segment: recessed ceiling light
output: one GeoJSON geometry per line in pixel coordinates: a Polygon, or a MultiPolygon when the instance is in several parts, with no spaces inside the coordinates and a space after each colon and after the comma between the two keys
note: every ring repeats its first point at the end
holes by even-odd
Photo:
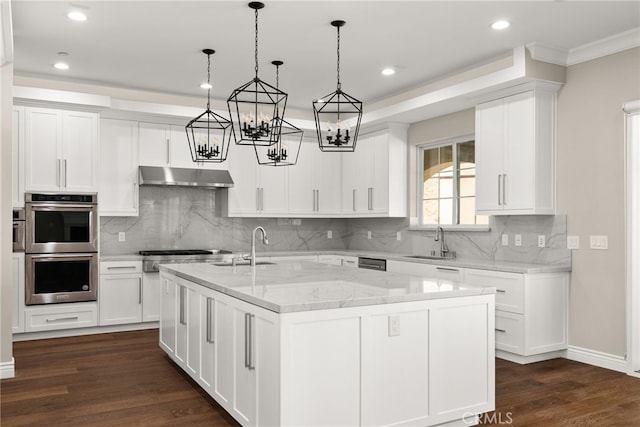
{"type": "Polygon", "coordinates": [[[386,68],[381,71],[381,75],[382,74],[386,76],[389,76],[395,74],[395,69],[388,67],[390,68],[386,68]]]}
{"type": "Polygon", "coordinates": [[[72,11],[67,14],[67,17],[72,20],[78,22],[83,22],[87,20],[87,15],[83,12],[79,11],[75,10],[77,11],[72,11]]]}
{"type": "Polygon", "coordinates": [[[212,87],[213,86],[209,83],[205,83],[207,82],[200,84],[200,88],[205,89],[211,89],[212,87]]]}
{"type": "Polygon", "coordinates": [[[63,62],[58,62],[54,64],[54,67],[59,70],[67,70],[70,68],[68,64],[63,62]]]}
{"type": "Polygon", "coordinates": [[[502,30],[507,28],[510,26],[510,22],[509,22],[505,20],[498,20],[491,24],[491,28],[495,30],[502,30]]]}

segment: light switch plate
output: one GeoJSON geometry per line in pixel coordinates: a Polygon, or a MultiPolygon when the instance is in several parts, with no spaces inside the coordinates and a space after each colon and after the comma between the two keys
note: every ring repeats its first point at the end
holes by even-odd
{"type": "Polygon", "coordinates": [[[332,230],[328,230],[327,233],[327,237],[328,239],[332,239],[332,230]]]}
{"type": "Polygon", "coordinates": [[[502,240],[502,246],[508,246],[509,244],[509,235],[507,234],[502,234],[501,238],[502,240]]]}
{"type": "Polygon", "coordinates": [[[591,249],[602,250],[607,250],[608,248],[608,236],[604,235],[591,235],[590,238],[590,247],[591,249]]]}
{"type": "Polygon", "coordinates": [[[126,236],[125,232],[118,232],[118,241],[120,242],[124,242],[126,240],[126,236]]]}
{"type": "Polygon", "coordinates": [[[521,246],[522,244],[522,238],[521,234],[515,234],[514,243],[515,241],[515,246],[521,246]]]}
{"type": "Polygon", "coordinates": [[[371,231],[367,231],[367,239],[369,239],[369,241],[372,237],[372,233],[371,231]]]}
{"type": "Polygon", "coordinates": [[[576,250],[580,248],[580,241],[579,236],[571,235],[567,237],[567,249],[576,249],[576,250]]]}
{"type": "Polygon", "coordinates": [[[400,317],[398,316],[389,316],[388,319],[388,335],[389,337],[398,336],[400,335],[400,317]]]}
{"type": "Polygon", "coordinates": [[[399,230],[396,235],[397,241],[401,241],[401,233],[399,230]]]}

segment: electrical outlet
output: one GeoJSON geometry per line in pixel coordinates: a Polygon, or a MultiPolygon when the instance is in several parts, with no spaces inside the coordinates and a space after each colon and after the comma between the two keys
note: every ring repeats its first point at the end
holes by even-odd
{"type": "Polygon", "coordinates": [[[604,235],[591,235],[590,238],[590,249],[605,250],[609,249],[608,248],[608,236],[604,235]]]}
{"type": "Polygon", "coordinates": [[[567,249],[579,249],[580,247],[580,241],[579,236],[578,236],[570,235],[572,236],[567,236],[567,249]]]}
{"type": "Polygon", "coordinates": [[[332,230],[328,230],[327,233],[327,237],[328,239],[332,239],[332,230]]]}
{"type": "Polygon", "coordinates": [[[515,234],[514,240],[515,244],[515,246],[521,246],[522,244],[522,238],[521,234],[515,234]]]}
{"type": "Polygon", "coordinates": [[[292,219],[291,221],[292,225],[300,225],[302,224],[302,220],[300,219],[292,219]]]}
{"type": "Polygon", "coordinates": [[[509,235],[507,234],[502,234],[502,246],[508,246],[509,244],[509,235]]]}
{"type": "Polygon", "coordinates": [[[546,246],[546,239],[545,235],[538,235],[538,247],[543,248],[546,246]]]}
{"type": "Polygon", "coordinates": [[[118,232],[118,240],[119,242],[123,242],[127,239],[126,238],[125,232],[118,232]]]}
{"type": "Polygon", "coordinates": [[[400,320],[399,316],[389,316],[388,319],[388,335],[389,337],[398,336],[400,335],[400,320]]]}
{"type": "Polygon", "coordinates": [[[396,234],[397,241],[401,241],[401,233],[399,230],[396,234]]]}
{"type": "Polygon", "coordinates": [[[371,240],[372,236],[372,232],[371,231],[367,231],[367,239],[371,240]]]}

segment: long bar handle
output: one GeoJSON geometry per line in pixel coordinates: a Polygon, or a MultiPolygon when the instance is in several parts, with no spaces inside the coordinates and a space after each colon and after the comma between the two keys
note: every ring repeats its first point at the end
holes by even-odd
{"type": "Polygon", "coordinates": [[[107,270],[124,269],[136,269],[136,266],[111,266],[107,267],[107,270]]]}
{"type": "Polygon", "coordinates": [[[498,174],[498,205],[502,205],[501,196],[501,179],[502,175],[500,174],[498,174]]]}
{"type": "Polygon", "coordinates": [[[500,289],[496,289],[496,292],[499,293],[506,293],[506,290],[500,289]]]}
{"type": "Polygon", "coordinates": [[[63,160],[64,168],[64,187],[67,187],[67,159],[65,159],[63,160]]]}
{"type": "Polygon", "coordinates": [[[356,211],[356,189],[353,189],[352,196],[352,210],[355,211],[356,211]]]}
{"type": "Polygon", "coordinates": [[[214,299],[210,297],[207,297],[206,302],[207,306],[206,317],[207,321],[206,334],[206,341],[209,343],[214,343],[213,335],[213,331],[214,327],[212,324],[214,317],[213,311],[214,307],[214,299]]]}
{"type": "Polygon", "coordinates": [[[252,343],[253,339],[253,328],[252,321],[255,316],[250,313],[245,313],[245,367],[250,370],[254,370],[255,368],[252,363],[253,355],[252,343]]]}
{"type": "Polygon", "coordinates": [[[498,332],[506,333],[507,331],[504,329],[495,328],[495,331],[498,332]]]}
{"type": "Polygon", "coordinates": [[[50,319],[46,319],[46,322],[53,322],[64,321],[77,320],[80,318],[77,316],[74,316],[70,317],[60,318],[50,319]]]}
{"type": "Polygon", "coordinates": [[[167,164],[168,166],[171,162],[171,155],[170,144],[170,140],[168,137],[166,140],[166,146],[167,160],[167,164]]]}
{"type": "Polygon", "coordinates": [[[504,174],[503,175],[502,182],[503,180],[502,187],[502,199],[503,205],[505,205],[507,204],[506,195],[506,180],[507,176],[508,175],[504,174]]]}
{"type": "Polygon", "coordinates": [[[453,268],[443,267],[439,267],[439,266],[435,268],[438,270],[444,271],[459,272],[459,269],[453,268]]]}
{"type": "Polygon", "coordinates": [[[138,298],[139,296],[138,304],[142,304],[142,278],[138,278],[138,298]]]}
{"type": "Polygon", "coordinates": [[[185,296],[185,292],[186,288],[184,286],[180,286],[179,301],[179,323],[186,326],[184,305],[185,296]]]}

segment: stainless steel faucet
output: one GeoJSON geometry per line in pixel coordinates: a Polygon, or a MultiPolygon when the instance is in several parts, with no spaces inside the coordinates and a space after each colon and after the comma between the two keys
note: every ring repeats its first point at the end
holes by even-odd
{"type": "Polygon", "coordinates": [[[445,239],[444,230],[441,226],[437,226],[435,234],[434,239],[436,242],[440,241],[440,256],[444,258],[449,252],[449,250],[445,242],[445,239]]]}
{"type": "Polygon", "coordinates": [[[250,264],[251,266],[255,266],[255,260],[256,256],[255,251],[255,239],[256,233],[259,229],[260,230],[262,234],[262,243],[266,245],[268,244],[268,240],[265,229],[261,226],[258,226],[253,230],[251,238],[251,247],[250,264]]]}

